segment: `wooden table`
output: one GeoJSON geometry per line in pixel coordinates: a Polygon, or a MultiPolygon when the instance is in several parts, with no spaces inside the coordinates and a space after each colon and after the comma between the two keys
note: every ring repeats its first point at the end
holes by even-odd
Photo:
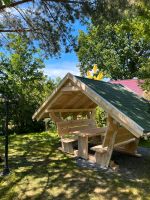
{"type": "Polygon", "coordinates": [[[88,139],[89,137],[100,136],[100,135],[103,136],[105,135],[106,127],[101,127],[103,128],[93,128],[85,130],[75,131],[74,130],[73,134],[78,136],[78,157],[85,158],[83,159],[88,159],[88,139]]]}

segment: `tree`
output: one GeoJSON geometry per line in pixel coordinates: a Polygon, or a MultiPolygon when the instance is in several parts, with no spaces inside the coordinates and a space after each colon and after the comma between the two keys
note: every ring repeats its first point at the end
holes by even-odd
{"type": "Polygon", "coordinates": [[[13,32],[21,35],[26,34],[31,41],[35,41],[40,48],[44,50],[44,54],[48,56],[54,56],[59,55],[60,51],[65,49],[67,52],[73,49],[76,45],[76,36],[72,32],[73,28],[73,24],[78,20],[86,24],[90,19],[94,25],[100,24],[106,21],[114,23],[119,20],[123,18],[126,12],[135,13],[134,9],[137,2],[144,2],[144,0],[138,0],[132,1],[132,5],[130,0],[91,0],[35,0],[37,1],[29,0],[17,0],[13,1],[7,0],[1,0],[0,7],[0,16],[1,20],[0,25],[0,31],[2,38],[2,43],[6,38],[5,33],[13,32]]]}
{"type": "Polygon", "coordinates": [[[0,2],[0,6],[9,6],[11,2],[11,0],[1,0],[0,2]]]}
{"type": "Polygon", "coordinates": [[[10,41],[7,45],[7,54],[5,55],[1,51],[0,58],[0,71],[7,74],[7,84],[4,85],[2,79],[1,86],[1,92],[8,96],[10,103],[9,107],[10,107],[11,114],[9,114],[9,126],[17,132],[26,132],[33,131],[37,130],[37,123],[32,121],[32,116],[34,112],[38,107],[47,95],[47,93],[50,93],[55,86],[54,82],[50,80],[47,80],[46,76],[43,75],[42,69],[45,67],[41,58],[39,58],[39,50],[34,48],[30,43],[27,37],[22,38],[13,34],[8,35],[10,41]]]}
{"type": "Polygon", "coordinates": [[[72,33],[72,26],[79,17],[83,16],[81,11],[83,4],[87,1],[73,0],[70,1],[66,0],[48,0],[41,1],[24,0],[20,1],[13,1],[7,5],[0,5],[1,18],[0,27],[0,31],[2,38],[1,43],[8,39],[5,35],[5,33],[11,33],[9,32],[15,33],[21,35],[26,34],[30,40],[35,42],[40,48],[44,50],[44,54],[48,56],[59,56],[60,51],[65,49],[66,53],[67,52],[72,49],[75,45],[75,38],[72,33]]]}
{"type": "Polygon", "coordinates": [[[108,22],[103,23],[96,26],[90,25],[88,33],[80,32],[78,43],[78,48],[77,53],[80,63],[79,67],[82,74],[85,75],[86,71],[91,68],[92,64],[96,63],[98,65],[99,69],[103,71],[105,75],[113,79],[123,79],[132,78],[137,76],[141,78],[146,79],[144,86],[148,89],[150,73],[149,72],[150,42],[149,32],[150,28],[150,19],[149,10],[147,6],[143,6],[142,10],[143,12],[133,18],[128,16],[115,24],[108,22]]]}
{"type": "Polygon", "coordinates": [[[95,62],[98,66],[99,70],[103,71],[105,75],[113,79],[123,79],[132,78],[137,76],[140,68],[148,62],[148,58],[150,54],[149,49],[149,44],[142,38],[138,40],[134,39],[133,33],[128,33],[124,31],[118,32],[110,26],[103,28],[101,33],[95,28],[91,29],[88,34],[80,32],[79,41],[79,49],[77,53],[80,63],[80,70],[83,75],[88,71],[95,62]]]}

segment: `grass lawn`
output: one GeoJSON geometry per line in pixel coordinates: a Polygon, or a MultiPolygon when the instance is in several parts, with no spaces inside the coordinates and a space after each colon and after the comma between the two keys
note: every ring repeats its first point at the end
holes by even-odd
{"type": "Polygon", "coordinates": [[[150,139],[146,140],[143,139],[142,141],[141,139],[139,145],[143,147],[150,148],[150,139]]]}
{"type": "MultiPolygon", "coordinates": [[[[72,158],[64,154],[57,149],[60,145],[56,134],[44,132],[43,133],[20,135],[14,135],[10,137],[9,163],[11,168],[11,175],[1,178],[0,179],[0,200],[38,199],[41,200],[63,200],[67,199],[72,200],[117,200],[146,200],[150,199],[150,169],[148,174],[140,169],[141,174],[134,179],[129,179],[121,175],[112,173],[104,173],[101,171],[95,171],[88,169],[78,167],[74,158],[72,158]]],[[[0,145],[0,154],[3,150],[3,145],[0,145]]],[[[150,159],[148,159],[146,163],[150,165],[150,159]]],[[[0,170],[4,166],[0,163],[0,170]]],[[[0,139],[2,144],[2,136],[0,139]]]]}

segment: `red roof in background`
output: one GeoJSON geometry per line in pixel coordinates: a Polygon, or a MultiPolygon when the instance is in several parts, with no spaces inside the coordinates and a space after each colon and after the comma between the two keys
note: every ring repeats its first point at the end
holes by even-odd
{"type": "MultiPolygon", "coordinates": [[[[139,85],[139,80],[137,79],[127,79],[129,80],[124,80],[110,81],[111,83],[116,84],[120,84],[127,88],[127,89],[131,90],[135,93],[140,96],[142,96],[143,92],[143,91],[139,85]]],[[[141,79],[140,82],[143,82],[141,79]]]]}

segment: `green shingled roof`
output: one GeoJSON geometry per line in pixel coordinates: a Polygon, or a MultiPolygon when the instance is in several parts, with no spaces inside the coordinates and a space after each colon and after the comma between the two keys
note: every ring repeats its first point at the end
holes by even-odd
{"type": "Polygon", "coordinates": [[[143,128],[145,133],[150,132],[150,103],[137,95],[125,89],[122,85],[118,84],[114,84],[106,82],[94,80],[76,76],[76,78],[83,82],[85,84],[90,88],[95,91],[95,92],[106,100],[131,119],[137,123],[137,124],[143,128]]]}

